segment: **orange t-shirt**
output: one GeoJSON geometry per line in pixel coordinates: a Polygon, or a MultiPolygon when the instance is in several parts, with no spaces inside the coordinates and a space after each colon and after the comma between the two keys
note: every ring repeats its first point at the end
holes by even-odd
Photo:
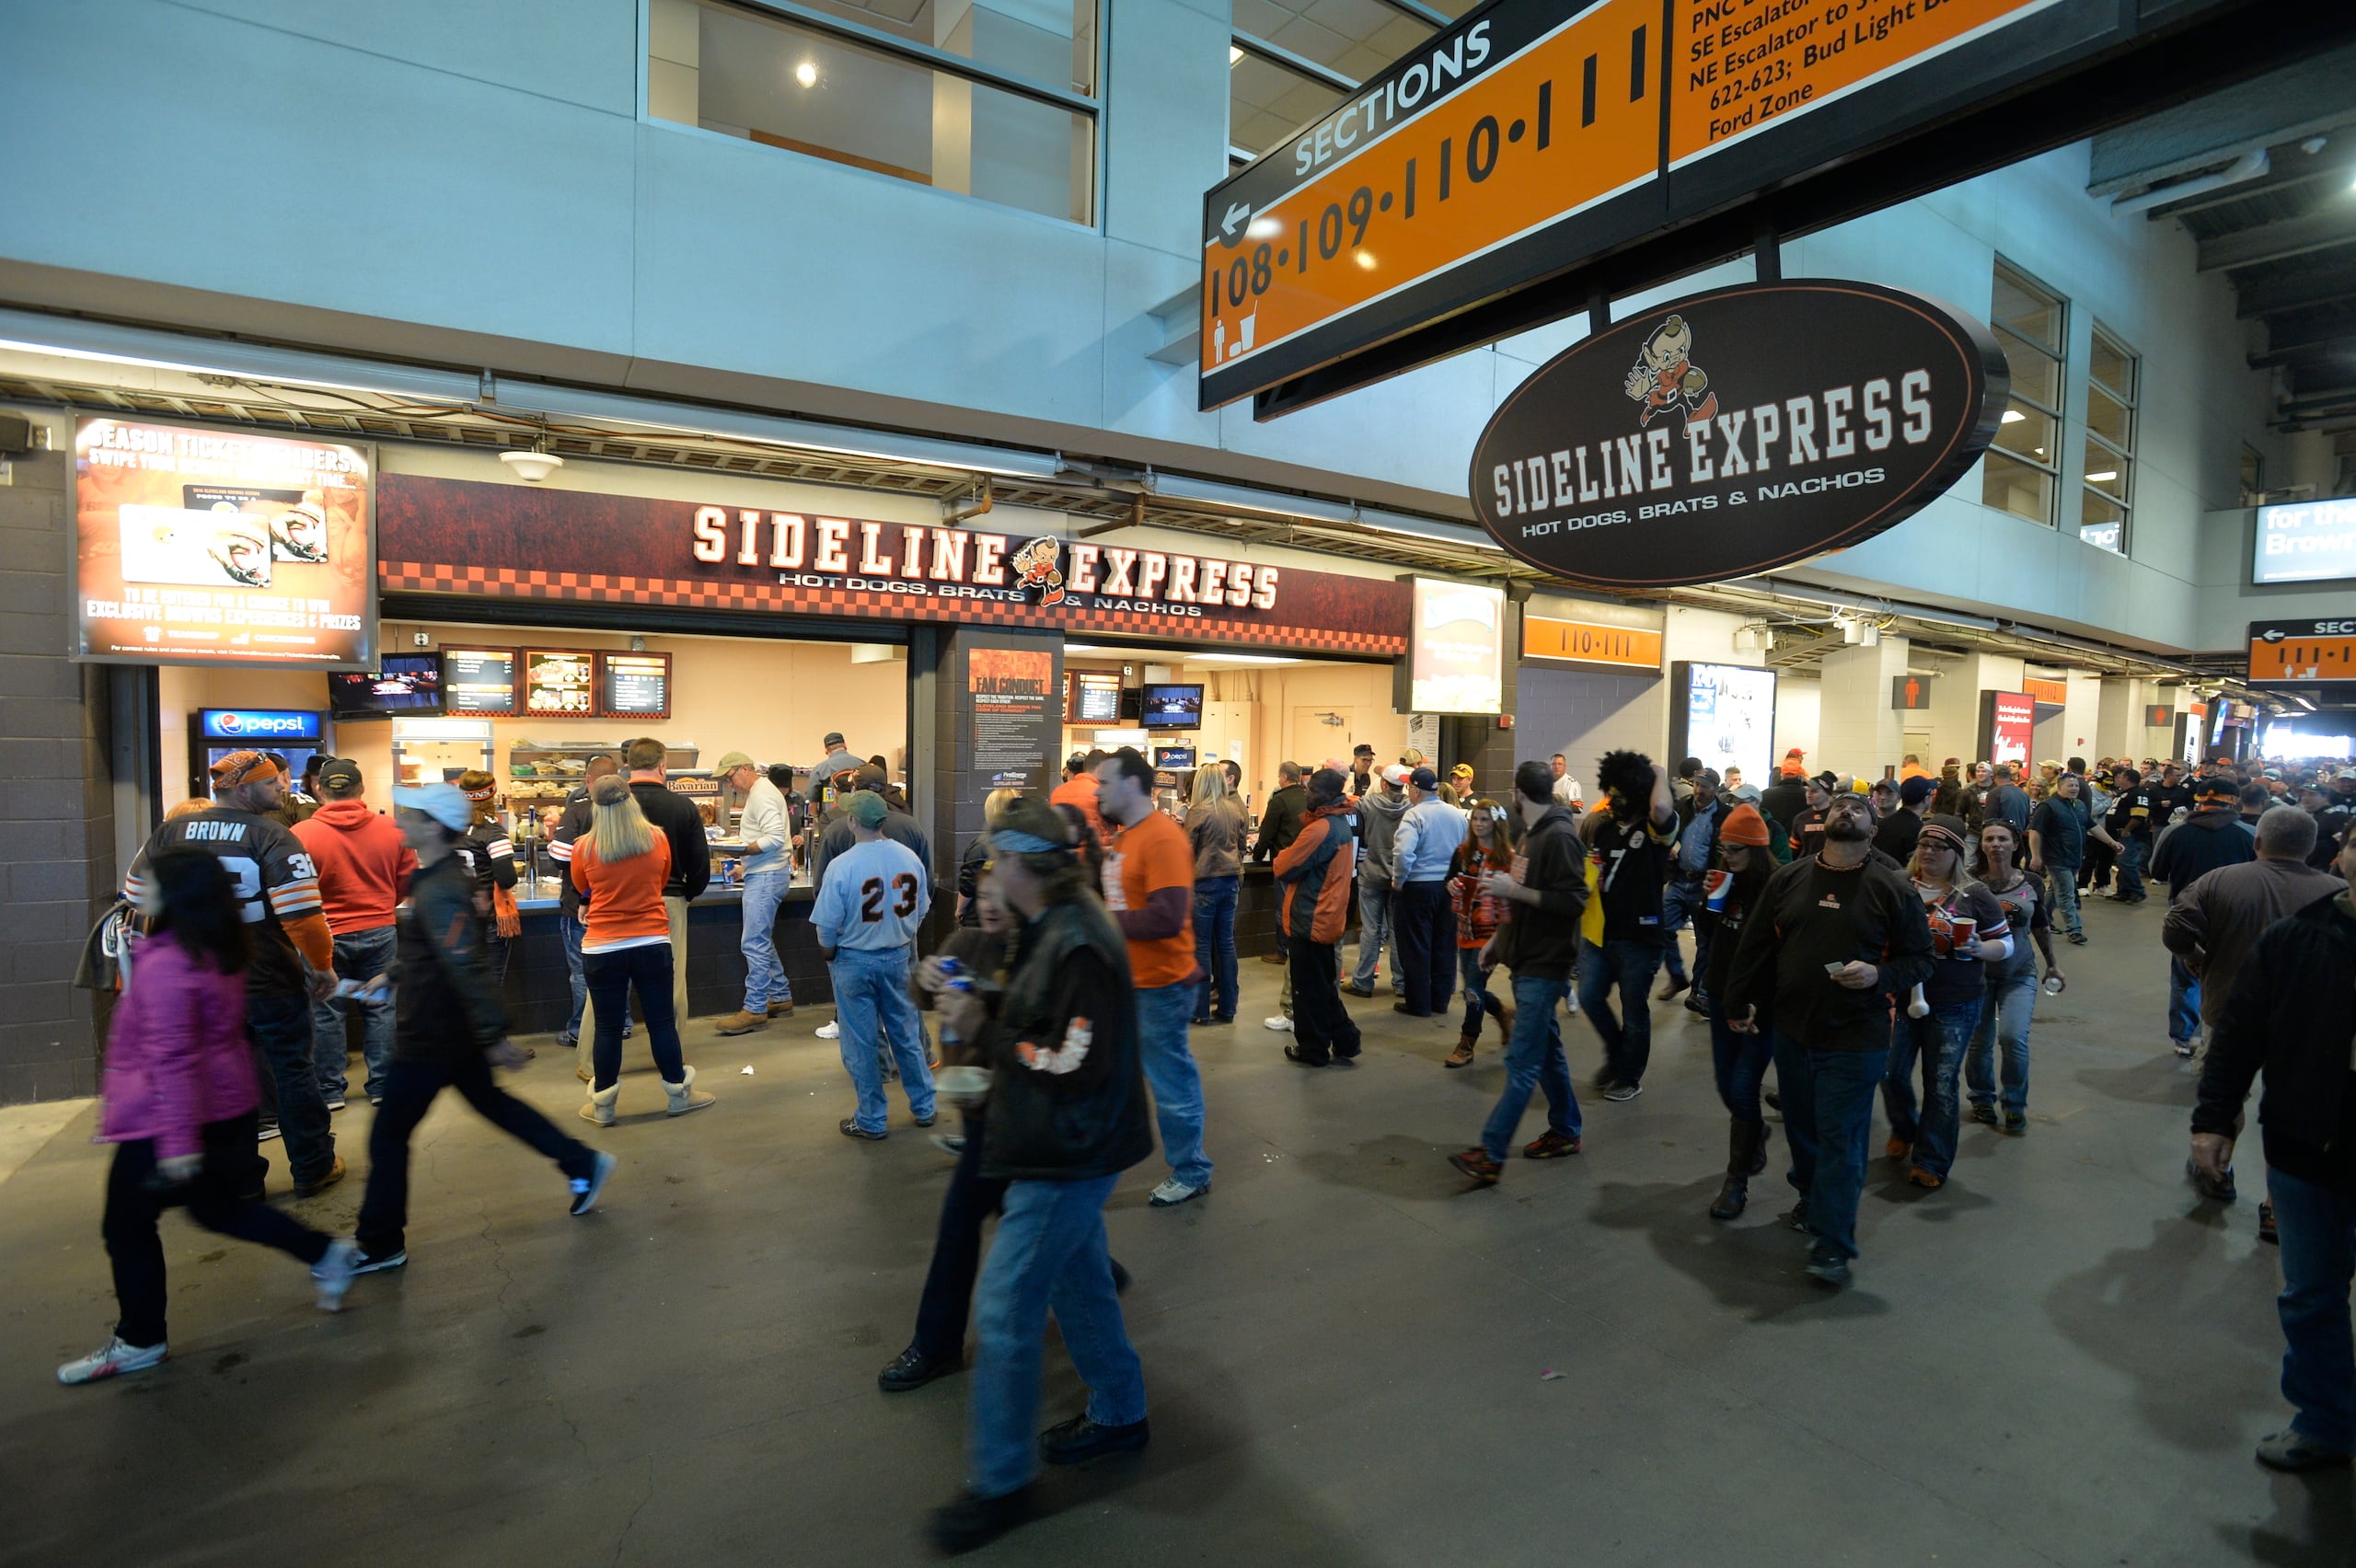
{"type": "Polygon", "coordinates": [[[644,943],[669,938],[668,912],[662,892],[669,874],[671,857],[668,840],[658,831],[648,852],[618,862],[606,863],[596,856],[593,838],[585,836],[576,842],[571,866],[572,878],[584,899],[583,951],[644,943]]]}
{"type": "Polygon", "coordinates": [[[1170,937],[1127,942],[1133,982],[1140,989],[1183,983],[1195,974],[1196,962],[1191,918],[1195,856],[1185,832],[1169,815],[1157,810],[1111,837],[1103,869],[1103,892],[1108,907],[1115,912],[1145,909],[1154,893],[1170,888],[1184,888],[1188,894],[1188,913],[1179,930],[1170,937]]]}
{"type": "Polygon", "coordinates": [[[1080,811],[1101,841],[1108,836],[1107,824],[1100,813],[1097,779],[1083,772],[1064,780],[1050,791],[1048,799],[1053,805],[1071,804],[1080,811]]]}

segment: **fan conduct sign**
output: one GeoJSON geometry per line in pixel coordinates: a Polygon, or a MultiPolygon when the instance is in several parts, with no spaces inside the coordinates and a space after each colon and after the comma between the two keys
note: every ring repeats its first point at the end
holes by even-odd
{"type": "Polygon", "coordinates": [[[1603,586],[1669,586],[1732,579],[1854,544],[1891,526],[1950,487],[1981,454],[1997,429],[2010,384],[2004,358],[1987,328],[1944,305],[1903,291],[1847,281],[1797,281],[1732,287],[1657,307],[1587,339],[1538,370],[1505,401],[1475,445],[1470,491],[1482,525],[1509,552],[1557,576],[1603,586]]]}

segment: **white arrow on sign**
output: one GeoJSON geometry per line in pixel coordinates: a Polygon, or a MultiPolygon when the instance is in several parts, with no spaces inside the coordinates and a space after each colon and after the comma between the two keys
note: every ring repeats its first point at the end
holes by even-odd
{"type": "Polygon", "coordinates": [[[1227,210],[1221,225],[1222,233],[1231,238],[1234,235],[1238,225],[1246,221],[1251,217],[1252,209],[1248,203],[1234,203],[1227,210]]]}

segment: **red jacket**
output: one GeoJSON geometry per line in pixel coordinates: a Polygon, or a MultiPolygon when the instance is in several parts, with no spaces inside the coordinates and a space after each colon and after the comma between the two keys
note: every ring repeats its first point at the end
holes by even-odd
{"type": "Polygon", "coordinates": [[[1482,890],[1482,880],[1490,870],[1511,871],[1512,857],[1505,854],[1501,860],[1483,855],[1469,836],[1458,851],[1447,885],[1457,925],[1457,945],[1461,950],[1483,947],[1507,917],[1508,905],[1482,890]]]}
{"type": "Polygon", "coordinates": [[[351,800],[328,802],[292,829],[314,862],[326,918],[330,931],[338,936],[391,927],[416,866],[415,857],[391,819],[372,810],[364,801],[351,800]]]}
{"type": "Polygon", "coordinates": [[[158,1159],[202,1152],[202,1127],[243,1114],[260,1103],[252,1054],[245,1034],[246,988],[243,974],[221,974],[208,961],[193,958],[169,935],[138,940],[133,949],[130,983],[113,1009],[102,1081],[103,1111],[98,1142],[154,1140],[158,1159]]]}

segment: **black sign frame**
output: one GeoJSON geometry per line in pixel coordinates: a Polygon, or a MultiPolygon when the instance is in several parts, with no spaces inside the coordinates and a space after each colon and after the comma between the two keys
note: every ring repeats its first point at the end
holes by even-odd
{"type": "Polygon", "coordinates": [[[443,685],[445,715],[487,718],[518,717],[521,706],[519,692],[523,669],[522,650],[512,646],[459,645],[445,643],[439,648],[444,663],[443,685]],[[483,654],[506,656],[509,665],[508,698],[505,707],[499,709],[462,706],[456,699],[451,675],[451,662],[453,654],[463,655],[483,654]]]}
{"type": "Polygon", "coordinates": [[[599,718],[668,721],[672,715],[674,683],[673,657],[668,651],[600,651],[596,661],[595,698],[599,718]],[[661,663],[663,702],[660,710],[623,708],[612,703],[614,663],[616,660],[661,663]]]}
{"type": "Polygon", "coordinates": [[[1979,459],[1997,431],[2009,396],[2009,368],[1990,329],[1950,306],[1913,292],[1851,280],[1797,280],[1732,286],[1665,303],[1573,345],[1533,373],[1505,398],[1474,445],[1468,484],[1477,520],[1507,552],[1559,578],[1610,589],[1650,589],[1731,580],[1848,547],[1887,530],[1951,487],[1979,459]],[[1762,397],[1777,425],[1747,426],[1762,397]],[[1808,433],[1802,446],[1798,404],[1807,402],[1808,433]],[[1834,443],[1835,392],[1845,446],[1834,443]]]}

